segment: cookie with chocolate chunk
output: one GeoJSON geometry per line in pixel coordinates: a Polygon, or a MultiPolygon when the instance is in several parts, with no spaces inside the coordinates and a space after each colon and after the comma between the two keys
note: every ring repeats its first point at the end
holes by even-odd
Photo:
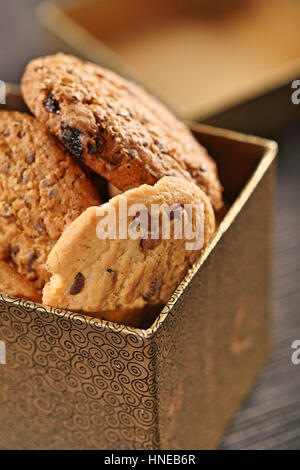
{"type": "Polygon", "coordinates": [[[147,322],[147,316],[153,307],[160,307],[166,303],[185,274],[199,256],[201,250],[207,246],[215,230],[215,221],[214,212],[209,200],[203,191],[194,184],[178,178],[165,177],[153,186],[143,185],[117,196],[99,208],[90,207],[66,229],[50,253],[47,263],[51,278],[43,290],[43,304],[84,312],[111,321],[139,327],[147,322]],[[112,225],[106,226],[108,216],[112,225]],[[194,238],[191,231],[187,228],[193,228],[194,238]],[[187,224],[183,230],[183,220],[187,224]],[[106,233],[111,233],[108,239],[106,233]]]}
{"type": "Polygon", "coordinates": [[[0,111],[0,259],[4,260],[20,274],[33,284],[37,290],[41,290],[48,276],[44,266],[49,253],[65,228],[88,207],[100,204],[99,197],[95,189],[79,166],[56,139],[48,132],[46,128],[33,117],[23,113],[0,111]]]}
{"type": "Polygon", "coordinates": [[[36,290],[31,282],[21,275],[14,269],[5,262],[0,260],[0,292],[14,297],[21,298],[26,300],[30,300],[36,302],[41,302],[41,293],[36,290]]]}
{"type": "Polygon", "coordinates": [[[198,185],[209,197],[216,211],[222,207],[222,188],[218,178],[216,165],[205,149],[198,143],[184,124],[180,122],[159,102],[140,87],[97,65],[60,53],[56,55],[39,58],[30,62],[22,79],[22,94],[32,113],[58,137],[73,156],[83,161],[95,171],[111,182],[114,186],[123,191],[145,184],[152,185],[164,176],[181,177],[198,185]]]}

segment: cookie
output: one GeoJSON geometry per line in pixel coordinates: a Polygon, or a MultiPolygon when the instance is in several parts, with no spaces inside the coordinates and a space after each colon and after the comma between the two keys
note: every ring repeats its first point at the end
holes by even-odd
{"type": "MultiPolygon", "coordinates": [[[[51,275],[50,282],[46,284],[43,293],[43,304],[84,312],[102,318],[131,326],[140,326],[145,320],[144,316],[152,306],[161,306],[166,303],[187,271],[199,256],[200,251],[209,243],[215,229],[215,221],[214,212],[209,200],[203,191],[194,184],[178,178],[165,177],[153,186],[143,185],[117,196],[99,208],[93,207],[89,208],[67,228],[49,255],[47,267],[51,275]],[[188,203],[203,209],[204,230],[203,235],[203,244],[192,250],[185,236],[176,239],[174,230],[175,222],[181,226],[183,219],[187,216],[195,230],[196,214],[186,212],[188,203]],[[116,216],[110,229],[114,239],[98,237],[102,232],[99,223],[104,224],[102,228],[105,232],[105,216],[114,212],[116,216]],[[149,222],[149,215],[153,204],[159,205],[170,224],[170,235],[169,239],[163,235],[163,212],[158,211],[149,222]],[[136,237],[125,238],[129,228],[141,233],[136,237]],[[119,234],[121,220],[125,221],[126,231],[122,231],[123,235],[119,234]],[[137,207],[138,213],[128,213],[137,207]],[[159,232],[155,231],[154,227],[159,227],[159,232]],[[123,208],[127,205],[128,211],[123,208]],[[76,252],[76,257],[71,256],[76,252]]],[[[197,236],[201,234],[198,227],[197,236]]]]}
{"type": "Polygon", "coordinates": [[[152,185],[164,176],[182,177],[197,184],[209,197],[216,211],[222,207],[222,188],[218,178],[216,165],[205,149],[199,144],[185,125],[177,120],[164,106],[142,88],[95,64],[84,62],[77,58],[59,53],[59,54],[36,59],[28,64],[22,80],[22,92],[27,105],[36,117],[42,122],[61,140],[72,155],[84,162],[122,191],[146,184],[152,185]]]}
{"type": "Polygon", "coordinates": [[[34,283],[36,289],[41,291],[48,276],[44,266],[49,253],[66,226],[82,213],[88,207],[100,204],[100,200],[96,191],[82,170],[59,142],[33,117],[23,113],[0,111],[0,258],[14,268],[30,282],[34,283]]]}
{"type": "Polygon", "coordinates": [[[6,263],[0,260],[0,292],[15,297],[36,302],[41,302],[41,293],[36,290],[31,282],[28,281],[15,270],[10,266],[6,263]]]}

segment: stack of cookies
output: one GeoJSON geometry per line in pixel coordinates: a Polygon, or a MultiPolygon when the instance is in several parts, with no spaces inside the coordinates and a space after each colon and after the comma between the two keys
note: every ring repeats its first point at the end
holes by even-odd
{"type": "MultiPolygon", "coordinates": [[[[215,228],[215,214],[223,207],[222,190],[215,163],[183,123],[179,122],[165,107],[140,87],[99,66],[62,54],[32,60],[27,67],[22,80],[22,95],[32,115],[18,112],[0,111],[0,290],[10,295],[132,326],[140,327],[149,324],[154,315],[168,300],[183,277],[213,236],[215,228]],[[159,235],[154,238],[148,218],[154,204],[172,207],[170,222],[175,224],[176,214],[186,215],[185,206],[202,204],[204,223],[203,244],[197,249],[186,249],[186,239],[177,237],[174,230],[168,240],[159,235]],[[97,236],[100,216],[113,210],[117,213],[115,232],[118,233],[121,218],[120,207],[126,203],[127,209],[136,204],[147,208],[143,234],[136,238],[121,237],[107,238],[97,236]]],[[[126,219],[126,230],[134,223],[136,216],[131,214],[126,219]]],[[[160,229],[162,224],[160,213],[156,221],[160,229]]],[[[195,226],[194,215],[190,215],[192,225],[195,226]]]]}

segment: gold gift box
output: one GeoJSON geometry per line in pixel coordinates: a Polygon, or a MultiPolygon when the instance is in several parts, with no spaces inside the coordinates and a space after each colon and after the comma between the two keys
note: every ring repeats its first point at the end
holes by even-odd
{"type": "MultiPolygon", "coordinates": [[[[197,124],[190,124],[194,133],[216,159],[230,208],[220,225],[212,242],[185,278],[150,328],[141,330],[39,305],[0,293],[0,338],[6,349],[6,364],[0,364],[0,449],[211,449],[217,446],[232,418],[248,394],[269,353],[270,347],[270,296],[272,227],[276,142],[197,124]]],[[[25,106],[16,89],[8,88],[7,105],[0,108],[25,110],[25,106]]]]}
{"type": "Polygon", "coordinates": [[[300,2],[293,0],[194,0],[88,0],[59,1],[46,0],[37,9],[39,20],[45,28],[51,49],[69,52],[105,66],[142,84],[159,97],[181,118],[200,121],[216,126],[224,126],[244,132],[262,135],[271,135],[291,120],[300,118],[300,107],[291,103],[291,81],[298,78],[300,73],[300,56],[299,52],[300,36],[300,2]]]}

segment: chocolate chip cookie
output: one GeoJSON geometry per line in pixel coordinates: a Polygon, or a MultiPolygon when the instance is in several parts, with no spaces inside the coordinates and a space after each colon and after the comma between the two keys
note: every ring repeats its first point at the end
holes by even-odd
{"type": "Polygon", "coordinates": [[[36,302],[41,302],[41,293],[36,290],[31,282],[21,275],[14,269],[5,262],[0,260],[0,292],[15,297],[36,302]]]}
{"type": "Polygon", "coordinates": [[[152,185],[164,176],[177,176],[197,184],[209,197],[216,211],[222,207],[222,188],[218,178],[216,165],[205,149],[197,142],[185,125],[177,120],[166,108],[142,88],[95,64],[84,62],[72,56],[61,54],[36,59],[29,63],[22,80],[22,91],[24,99],[32,112],[53,133],[60,139],[71,154],[84,162],[123,192],[146,183],[152,185]]]}
{"type": "Polygon", "coordinates": [[[71,222],[90,206],[101,204],[95,189],[81,169],[60,143],[33,117],[23,113],[0,111],[0,259],[6,262],[29,281],[33,283],[37,290],[41,290],[48,277],[45,267],[47,256],[65,228],[71,222]]]}
{"type": "Polygon", "coordinates": [[[213,209],[208,198],[202,190],[194,184],[178,178],[164,177],[153,186],[143,185],[117,196],[99,208],[90,207],[66,229],[52,250],[47,261],[47,267],[52,277],[43,290],[43,304],[83,312],[102,318],[131,326],[139,326],[143,324],[150,307],[162,305],[166,303],[187,271],[199,256],[201,250],[207,246],[215,230],[215,219],[213,209]],[[186,244],[188,238],[185,231],[180,233],[183,221],[190,220],[196,234],[200,237],[200,225],[195,226],[197,215],[193,210],[198,207],[202,209],[203,221],[202,243],[192,248],[186,244]],[[106,231],[104,223],[108,214],[116,214],[108,231],[113,237],[105,238],[100,235],[106,231]],[[187,211],[192,205],[192,212],[187,211]]]}

